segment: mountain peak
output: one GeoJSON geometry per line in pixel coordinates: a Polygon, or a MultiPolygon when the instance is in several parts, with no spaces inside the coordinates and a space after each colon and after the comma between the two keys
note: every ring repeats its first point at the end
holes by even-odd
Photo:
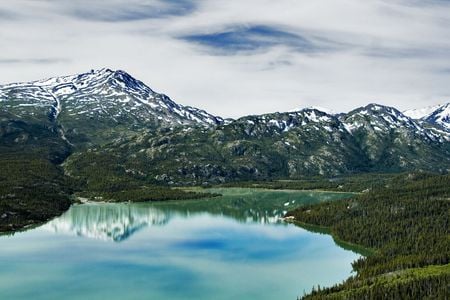
{"type": "Polygon", "coordinates": [[[116,123],[139,125],[145,126],[149,124],[171,127],[182,125],[199,125],[208,126],[221,124],[223,120],[204,111],[196,108],[181,105],[174,102],[166,95],[155,92],[141,81],[136,79],[122,69],[116,71],[106,68],[79,74],[51,78],[25,83],[17,83],[0,86],[0,101],[4,101],[11,110],[19,116],[30,115],[47,115],[51,121],[61,116],[67,119],[77,120],[94,119],[100,122],[105,121],[109,124],[116,123]]]}
{"type": "MultiPolygon", "coordinates": [[[[95,70],[93,69],[88,72],[78,74],[62,76],[48,78],[40,80],[29,82],[30,85],[40,86],[44,87],[47,86],[51,86],[55,87],[61,84],[67,84],[71,83],[75,85],[84,85],[88,82],[105,80],[116,72],[110,69],[106,68],[95,70]]],[[[15,83],[11,85],[22,85],[25,83],[15,83]]]]}
{"type": "Polygon", "coordinates": [[[287,111],[290,112],[299,112],[307,110],[316,110],[329,115],[336,115],[337,113],[333,110],[326,108],[318,106],[307,106],[309,107],[299,108],[294,109],[287,111]]]}
{"type": "Polygon", "coordinates": [[[434,112],[425,117],[427,122],[435,124],[450,132],[450,103],[446,103],[437,108],[434,112]]]}
{"type": "Polygon", "coordinates": [[[369,104],[363,107],[363,109],[380,112],[381,111],[393,113],[393,112],[398,113],[396,112],[400,113],[396,108],[389,106],[376,103],[369,103],[369,104]]]}
{"type": "Polygon", "coordinates": [[[319,112],[323,112],[329,115],[336,115],[337,113],[337,112],[331,109],[325,108],[326,107],[316,106],[310,106],[308,107],[307,108],[307,109],[311,109],[321,111],[319,112]]]}
{"type": "Polygon", "coordinates": [[[404,114],[409,116],[409,117],[435,125],[449,132],[450,132],[450,102],[436,105],[434,106],[430,106],[418,109],[413,109],[405,111],[404,114]]]}
{"type": "Polygon", "coordinates": [[[345,115],[341,116],[341,118],[349,132],[352,132],[357,129],[362,129],[366,130],[369,129],[380,132],[399,129],[402,130],[410,129],[413,131],[419,131],[419,125],[414,121],[395,108],[393,107],[382,105],[375,103],[371,103],[363,107],[360,107],[352,111],[345,115]]]}

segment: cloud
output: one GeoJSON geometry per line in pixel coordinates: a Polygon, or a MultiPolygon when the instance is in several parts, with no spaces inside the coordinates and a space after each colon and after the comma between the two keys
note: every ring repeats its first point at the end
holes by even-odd
{"type": "Polygon", "coordinates": [[[84,0],[75,2],[73,1],[64,1],[63,11],[74,17],[91,21],[114,22],[120,22],[137,21],[158,18],[163,18],[171,16],[182,16],[190,13],[194,11],[196,7],[195,2],[191,0],[162,0],[158,1],[154,0],[143,0],[121,1],[115,0],[103,1],[93,1],[84,0]]]}
{"type": "Polygon", "coordinates": [[[401,5],[417,7],[444,6],[450,6],[450,1],[448,0],[397,0],[397,4],[401,4],[401,5]]]}
{"type": "Polygon", "coordinates": [[[227,54],[228,53],[234,54],[243,51],[251,51],[266,50],[271,47],[280,45],[288,47],[296,51],[303,52],[313,52],[323,50],[308,39],[300,35],[281,30],[273,27],[262,25],[254,25],[252,26],[238,26],[225,31],[213,33],[188,35],[180,38],[190,42],[196,43],[210,48],[216,52],[227,54]]]}
{"type": "Polygon", "coordinates": [[[410,48],[406,47],[400,48],[394,47],[372,46],[373,47],[362,48],[361,54],[368,56],[375,57],[375,58],[380,57],[388,59],[393,59],[397,60],[402,59],[412,59],[417,58],[428,59],[432,59],[440,57],[444,58],[448,57],[448,49],[442,48],[443,49],[435,48],[437,49],[429,48],[431,49],[419,48],[410,48]]]}
{"type": "Polygon", "coordinates": [[[71,61],[69,59],[59,58],[33,58],[29,59],[5,58],[0,58],[0,64],[48,64],[63,63],[67,63],[71,61]]]}
{"type": "Polygon", "coordinates": [[[17,14],[6,9],[1,9],[0,7],[0,22],[5,21],[12,20],[16,18],[17,18],[17,14]]]}

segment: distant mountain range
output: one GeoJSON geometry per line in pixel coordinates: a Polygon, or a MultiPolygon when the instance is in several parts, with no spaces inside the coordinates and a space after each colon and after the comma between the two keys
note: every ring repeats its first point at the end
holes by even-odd
{"type": "Polygon", "coordinates": [[[108,178],[132,178],[160,184],[200,184],[252,179],[295,178],[318,175],[329,176],[362,172],[391,172],[411,170],[426,170],[446,173],[450,168],[450,103],[427,108],[402,112],[392,107],[370,104],[345,113],[335,114],[316,108],[307,108],[294,111],[247,116],[234,120],[218,117],[196,108],[177,104],[166,95],[157,93],[125,72],[103,69],[78,75],[60,77],[26,83],[17,83],[0,86],[0,153],[8,156],[45,158],[56,164],[62,164],[67,176],[92,180],[92,176],[108,178]]]}

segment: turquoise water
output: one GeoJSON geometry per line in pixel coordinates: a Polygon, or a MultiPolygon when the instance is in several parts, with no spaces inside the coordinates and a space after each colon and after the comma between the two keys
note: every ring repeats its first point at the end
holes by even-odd
{"type": "Polygon", "coordinates": [[[335,244],[330,236],[310,232],[291,224],[284,223],[280,218],[286,210],[303,204],[334,200],[349,196],[344,194],[257,190],[247,189],[223,189],[214,191],[226,194],[221,198],[146,204],[91,204],[75,205],[63,215],[40,227],[10,236],[0,236],[0,299],[295,299],[305,291],[310,291],[313,285],[327,286],[340,282],[351,275],[351,264],[359,255],[341,248],[335,244]]]}

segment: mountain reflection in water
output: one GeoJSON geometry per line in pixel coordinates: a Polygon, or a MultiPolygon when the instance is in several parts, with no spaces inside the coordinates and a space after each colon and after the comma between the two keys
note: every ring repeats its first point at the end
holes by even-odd
{"type": "Polygon", "coordinates": [[[108,241],[120,242],[125,240],[141,229],[151,226],[165,226],[173,216],[187,217],[196,214],[206,213],[212,215],[219,215],[231,218],[244,223],[278,223],[282,222],[280,218],[285,214],[287,210],[297,206],[340,198],[348,196],[328,193],[308,192],[276,191],[266,191],[262,193],[253,189],[228,188],[230,189],[215,189],[210,192],[221,193],[225,196],[216,198],[184,201],[176,201],[153,203],[91,203],[79,205],[73,205],[66,213],[44,225],[43,228],[58,233],[68,234],[108,241]]]}
{"type": "Polygon", "coordinates": [[[46,228],[52,230],[56,233],[72,233],[81,236],[103,240],[111,240],[117,242],[123,241],[139,230],[148,226],[155,225],[163,225],[167,223],[170,215],[151,206],[145,207],[141,205],[125,204],[85,204],[83,205],[74,205],[66,213],[43,226],[46,228]]]}

